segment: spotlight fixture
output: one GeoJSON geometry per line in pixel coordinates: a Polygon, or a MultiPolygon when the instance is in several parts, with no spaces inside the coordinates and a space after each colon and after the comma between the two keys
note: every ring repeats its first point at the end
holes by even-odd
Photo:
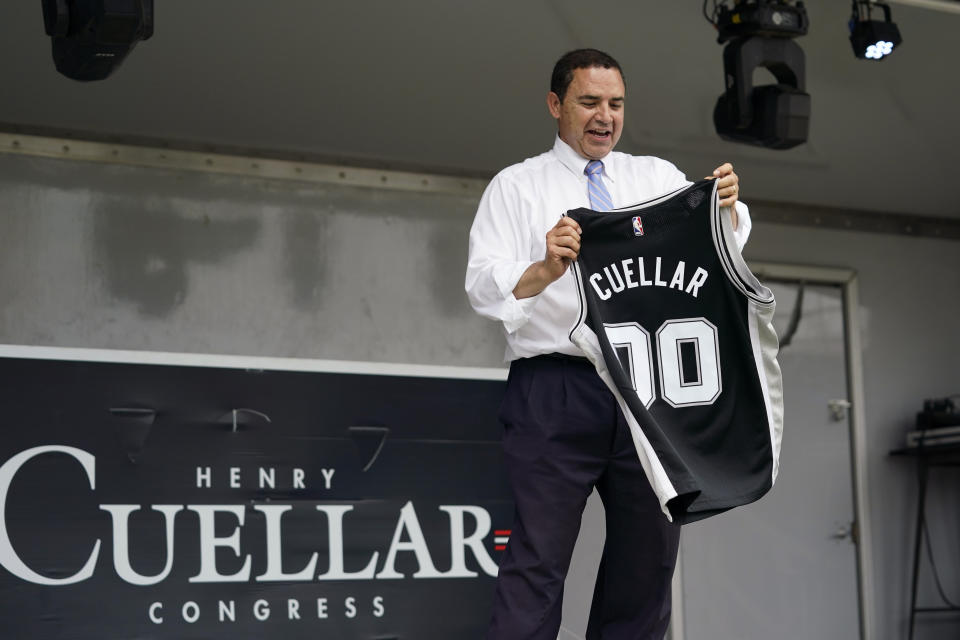
{"type": "Polygon", "coordinates": [[[55,66],[60,73],[72,79],[83,81],[101,80],[109,76],[122,62],[139,41],[149,39],[153,33],[153,0],[42,0],[42,5],[46,34],[52,37],[52,49],[55,66]]]}
{"type": "Polygon", "coordinates": [[[732,8],[725,4],[726,0],[713,0],[713,15],[707,13],[708,0],[704,0],[704,15],[718,31],[718,43],[729,42],[724,49],[725,92],[717,101],[714,111],[715,128],[721,139],[775,149],[788,149],[805,142],[808,134],[810,113],[810,96],[805,91],[805,57],[803,51],[792,39],[807,33],[809,22],[803,2],[783,0],[735,0],[732,8]],[[758,68],[765,68],[773,74],[777,83],[754,87],[753,72],[758,68]]]}
{"type": "Polygon", "coordinates": [[[734,38],[753,36],[791,38],[808,34],[809,21],[803,2],[797,2],[795,6],[783,1],[766,2],[760,0],[753,2],[737,2],[732,9],[722,5],[718,7],[716,26],[718,30],[718,44],[734,38]]]}
{"type": "Polygon", "coordinates": [[[898,27],[891,19],[891,11],[888,5],[884,3],[865,0],[852,0],[852,14],[849,22],[850,40],[855,56],[861,59],[882,60],[901,44],[902,40],[898,27]],[[882,8],[884,15],[884,20],[872,20],[872,13],[874,8],[882,8]]]}

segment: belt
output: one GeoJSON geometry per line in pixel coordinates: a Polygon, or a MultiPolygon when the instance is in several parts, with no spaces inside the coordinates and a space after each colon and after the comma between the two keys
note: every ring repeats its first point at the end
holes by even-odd
{"type": "Polygon", "coordinates": [[[534,357],[537,358],[544,358],[582,364],[592,365],[586,357],[554,352],[555,353],[542,354],[534,357]]]}

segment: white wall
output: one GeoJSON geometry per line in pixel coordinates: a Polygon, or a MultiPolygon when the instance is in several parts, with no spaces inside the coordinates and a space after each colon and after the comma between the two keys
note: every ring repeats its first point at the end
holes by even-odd
{"type": "MultiPolygon", "coordinates": [[[[461,290],[467,235],[474,205],[471,198],[311,186],[295,183],[47,160],[0,154],[0,342],[10,343],[354,359],[484,366],[500,365],[504,348],[496,326],[473,315],[461,290]]],[[[924,398],[960,393],[960,243],[955,242],[772,225],[757,222],[745,254],[752,260],[855,268],[859,275],[869,459],[869,490],[875,553],[877,640],[905,637],[916,488],[911,461],[889,458],[887,451],[901,445],[924,398]]],[[[960,599],[960,524],[957,470],[935,471],[929,509],[934,543],[948,592],[960,599]]],[[[960,619],[940,615],[921,618],[917,640],[956,637],[960,619]]],[[[934,595],[928,571],[921,585],[921,600],[930,605],[934,595]]]]}
{"type": "Polygon", "coordinates": [[[462,289],[468,227],[478,197],[355,187],[50,159],[0,154],[0,342],[24,344],[434,364],[502,364],[498,328],[472,313],[462,289]]]}
{"type": "MultiPolygon", "coordinates": [[[[878,640],[906,637],[917,483],[913,461],[888,457],[888,450],[903,446],[905,432],[914,426],[915,413],[921,409],[923,399],[960,393],[960,245],[956,242],[763,224],[758,222],[745,252],[748,259],[852,268],[858,272],[868,435],[868,480],[874,542],[874,567],[878,640]]],[[[928,514],[937,562],[948,595],[960,600],[960,547],[955,543],[960,536],[960,479],[957,468],[934,470],[931,475],[928,514]]],[[[960,619],[954,614],[929,614],[918,618],[917,640],[956,637],[960,630],[960,619]]],[[[920,602],[926,606],[939,605],[927,565],[920,584],[920,602]]]]}

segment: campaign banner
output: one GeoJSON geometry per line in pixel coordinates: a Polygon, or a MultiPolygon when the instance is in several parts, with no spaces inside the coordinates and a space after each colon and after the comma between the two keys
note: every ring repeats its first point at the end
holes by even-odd
{"type": "Polygon", "coordinates": [[[513,510],[501,455],[498,410],[505,383],[500,380],[163,364],[0,357],[0,637],[6,639],[209,639],[265,638],[461,639],[481,637],[488,619],[497,565],[509,535],[513,510]]]}

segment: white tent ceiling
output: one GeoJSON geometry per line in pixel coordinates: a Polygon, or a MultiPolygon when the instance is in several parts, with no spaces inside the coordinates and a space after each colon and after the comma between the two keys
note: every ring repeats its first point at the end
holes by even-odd
{"type": "Polygon", "coordinates": [[[6,130],[28,127],[64,129],[92,135],[299,153],[351,162],[484,175],[549,147],[555,129],[543,103],[554,58],[573,47],[592,46],[609,51],[625,66],[627,82],[626,127],[620,150],[669,158],[694,178],[705,174],[723,160],[732,160],[742,178],[745,199],[960,218],[960,203],[951,192],[960,121],[955,114],[960,92],[960,75],[950,60],[960,15],[895,4],[892,10],[905,44],[881,64],[854,59],[847,38],[848,2],[809,2],[810,34],[798,40],[807,57],[807,88],[814,102],[809,142],[790,151],[772,151],[723,142],[714,134],[711,110],[723,87],[721,47],[701,13],[701,2],[529,0],[525,2],[455,2],[435,0],[332,2],[313,0],[156,0],[156,30],[109,80],[79,84],[55,73],[38,0],[15,0],[0,4],[0,122],[6,130]]]}

